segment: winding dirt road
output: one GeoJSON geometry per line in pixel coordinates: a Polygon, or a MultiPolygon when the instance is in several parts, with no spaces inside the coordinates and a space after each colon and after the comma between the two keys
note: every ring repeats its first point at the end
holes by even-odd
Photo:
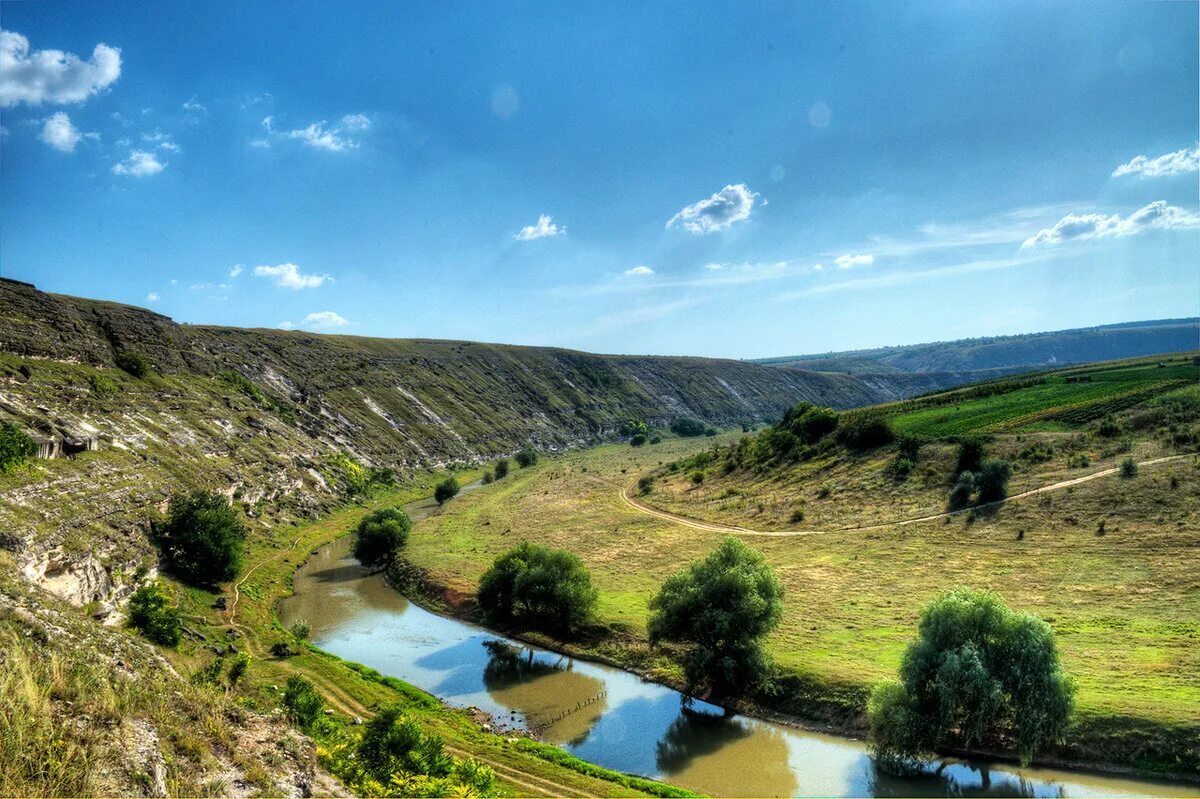
{"type": "MultiPolygon", "coordinates": [[[[957,510],[888,522],[826,530],[804,530],[764,531],[715,522],[709,522],[652,507],[636,497],[634,493],[638,477],[619,489],[619,495],[624,504],[642,513],[664,519],[694,529],[739,535],[771,537],[799,537],[861,531],[871,531],[898,527],[936,520],[984,508],[996,507],[1020,499],[1069,487],[1116,474],[1120,467],[1113,467],[1094,472],[1080,477],[1062,481],[1015,494],[999,501],[957,510]]],[[[1191,455],[1172,455],[1144,461],[1138,464],[1139,468],[1148,467],[1192,457],[1191,455]]]]}

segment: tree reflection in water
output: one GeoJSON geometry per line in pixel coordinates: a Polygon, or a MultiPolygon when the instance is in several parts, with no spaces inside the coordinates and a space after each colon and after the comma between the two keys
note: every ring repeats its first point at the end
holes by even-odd
{"type": "Polygon", "coordinates": [[[484,641],[490,657],[483,671],[483,683],[491,698],[502,706],[511,708],[523,717],[526,726],[548,742],[578,746],[586,740],[593,727],[608,707],[605,686],[601,680],[573,670],[571,660],[565,656],[536,656],[532,650],[515,646],[499,640],[484,641]]]}
{"type": "Polygon", "coordinates": [[[884,771],[872,760],[871,767],[870,794],[877,797],[1066,797],[1065,787],[1035,782],[1018,775],[1003,773],[994,779],[989,765],[975,762],[943,761],[921,773],[907,776],[897,776],[884,771]]]}

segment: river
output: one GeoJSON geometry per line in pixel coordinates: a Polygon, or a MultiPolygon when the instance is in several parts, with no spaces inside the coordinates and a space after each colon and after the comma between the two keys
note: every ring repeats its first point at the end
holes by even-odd
{"type": "MultiPolygon", "coordinates": [[[[321,548],[295,573],[295,594],[280,603],[280,617],[286,627],[300,618],[310,623],[313,643],[325,650],[411,683],[455,706],[482,708],[504,726],[528,730],[586,760],[615,770],[660,779],[713,796],[1051,796],[1080,797],[1155,796],[1200,797],[1200,787],[1078,771],[1018,767],[1012,764],[946,759],[932,764],[927,775],[902,779],[877,771],[864,741],[809,731],[739,715],[726,715],[721,708],[698,700],[685,707],[680,693],[622,670],[529,646],[469,623],[428,612],[393,591],[379,574],[367,573],[350,554],[351,539],[347,536],[321,548]]],[[[437,505],[428,499],[405,506],[414,520],[427,516],[437,505]]]]}

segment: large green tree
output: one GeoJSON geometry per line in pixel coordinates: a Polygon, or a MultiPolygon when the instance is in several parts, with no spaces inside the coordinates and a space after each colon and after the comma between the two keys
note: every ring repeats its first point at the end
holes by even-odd
{"type": "Polygon", "coordinates": [[[354,557],[366,566],[387,566],[394,560],[400,548],[404,545],[411,530],[412,523],[406,512],[397,507],[379,509],[363,517],[356,529],[353,550],[354,557]]]}
{"type": "Polygon", "coordinates": [[[499,556],[481,578],[478,593],[479,606],[492,621],[506,624],[515,623],[558,634],[566,634],[576,631],[592,614],[598,594],[582,561],[572,553],[527,542],[523,543],[499,556]]]}
{"type": "Polygon", "coordinates": [[[240,518],[223,496],[209,492],[198,491],[185,495],[175,495],[170,501],[167,520],[163,527],[163,536],[166,551],[174,571],[192,584],[209,585],[233,579],[241,568],[246,529],[240,518]]]}
{"type": "Polygon", "coordinates": [[[735,538],[728,537],[708,556],[668,579],[650,603],[651,614],[648,629],[652,641],[671,640],[691,644],[683,664],[691,690],[706,687],[715,695],[740,693],[761,683],[769,672],[770,662],[762,647],[762,638],[779,624],[782,614],[783,586],[762,555],[735,538]]]}
{"type": "Polygon", "coordinates": [[[1046,622],[1031,614],[1011,611],[995,593],[961,588],[945,593],[923,610],[918,625],[918,635],[905,652],[897,681],[878,685],[868,704],[872,738],[877,756],[885,766],[907,768],[945,746],[971,747],[981,745],[1015,748],[1023,763],[1028,763],[1039,748],[1062,737],[1073,711],[1073,685],[1060,666],[1053,632],[1046,622]]]}

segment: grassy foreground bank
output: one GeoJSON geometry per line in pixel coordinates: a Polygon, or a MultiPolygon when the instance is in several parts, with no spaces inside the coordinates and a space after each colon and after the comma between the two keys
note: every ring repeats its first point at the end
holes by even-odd
{"type": "MultiPolygon", "coordinates": [[[[280,628],[274,609],[277,600],[292,593],[292,575],[313,550],[348,533],[363,515],[374,508],[406,503],[429,496],[442,473],[418,476],[400,488],[357,505],[347,506],[312,524],[277,529],[269,534],[254,533],[248,543],[246,565],[238,580],[223,593],[228,609],[224,611],[212,607],[219,594],[179,586],[187,625],[195,634],[170,657],[181,673],[193,673],[216,659],[209,647],[225,648],[231,645],[253,657],[244,687],[245,701],[263,709],[280,707],[280,688],[290,675],[301,675],[312,682],[334,712],[334,719],[352,725],[354,717],[368,718],[379,705],[398,703],[429,732],[442,736],[450,753],[473,758],[495,769],[503,794],[519,796],[688,796],[693,794],[671,786],[603,769],[570,756],[555,747],[491,734],[468,711],[449,708],[429,695],[405,683],[308,646],[293,658],[272,657],[271,646],[290,637],[280,628]]],[[[480,470],[457,473],[463,482],[477,479],[480,470]]],[[[333,754],[318,741],[318,758],[328,758],[333,754]]]]}
{"type": "MultiPolygon", "coordinates": [[[[956,517],[899,528],[779,538],[745,538],[764,553],[787,587],[784,621],[767,642],[783,673],[778,694],[755,698],[763,705],[846,730],[861,730],[866,696],[873,684],[894,674],[921,607],[945,588],[960,585],[997,590],[1011,606],[1040,614],[1055,628],[1066,668],[1078,682],[1078,712],[1066,745],[1046,754],[1045,761],[1122,767],[1145,773],[1200,773],[1200,624],[1200,577],[1196,573],[1200,467],[1189,460],[1145,469],[1135,481],[1109,477],[1009,504],[990,515],[956,517]]],[[[722,536],[640,513],[623,503],[618,492],[638,475],[737,436],[727,434],[716,441],[672,440],[638,449],[617,445],[572,453],[517,473],[459,499],[415,527],[405,556],[438,584],[469,595],[494,557],[524,539],[574,551],[587,564],[600,591],[598,614],[601,630],[573,648],[678,685],[681,674],[670,653],[649,648],[645,639],[647,602],[668,575],[709,551],[722,536]]],[[[871,474],[887,465],[865,457],[858,468],[871,474]]],[[[1039,479],[1034,470],[1021,474],[1021,482],[1039,479]]]]}

